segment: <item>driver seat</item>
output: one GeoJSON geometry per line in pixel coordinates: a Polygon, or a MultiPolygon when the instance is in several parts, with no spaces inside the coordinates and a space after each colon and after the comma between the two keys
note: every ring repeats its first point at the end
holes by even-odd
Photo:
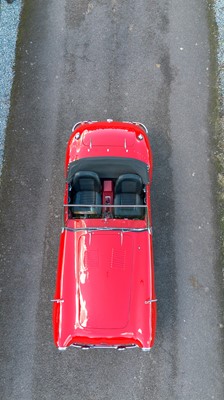
{"type": "MultiPolygon", "coordinates": [[[[101,194],[102,188],[99,176],[95,172],[89,171],[78,171],[74,176],[72,183],[72,204],[89,205],[101,205],[101,194]]],[[[102,211],[100,207],[71,207],[73,214],[87,214],[100,215],[102,211]]]]}
{"type": "MultiPolygon", "coordinates": [[[[124,174],[119,176],[115,185],[115,190],[114,205],[143,205],[143,185],[142,180],[140,176],[136,174],[124,174]]],[[[120,207],[114,207],[114,216],[120,218],[141,218],[144,216],[145,210],[143,207],[124,207],[118,208],[120,207]]]]}

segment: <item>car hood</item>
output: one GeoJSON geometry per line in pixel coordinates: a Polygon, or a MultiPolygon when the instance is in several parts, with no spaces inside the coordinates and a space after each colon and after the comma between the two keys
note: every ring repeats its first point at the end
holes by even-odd
{"type": "Polygon", "coordinates": [[[121,232],[111,232],[106,234],[102,232],[92,232],[80,236],[77,245],[76,270],[76,279],[78,287],[79,317],[79,322],[82,327],[93,328],[123,328],[128,325],[133,264],[133,243],[132,236],[121,232]]]}
{"type": "Polygon", "coordinates": [[[125,231],[105,231],[100,230],[92,231],[85,230],[75,232],[67,230],[63,231],[61,235],[57,281],[55,296],[53,317],[54,325],[54,337],[57,347],[66,347],[73,343],[109,343],[122,343],[126,340],[130,343],[137,343],[142,347],[149,348],[153,345],[154,339],[156,315],[156,305],[147,301],[155,298],[154,285],[151,233],[145,231],[141,232],[125,231]]]}

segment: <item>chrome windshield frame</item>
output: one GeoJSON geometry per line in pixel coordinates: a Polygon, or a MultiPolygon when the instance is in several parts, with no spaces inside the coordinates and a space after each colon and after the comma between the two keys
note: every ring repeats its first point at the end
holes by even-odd
{"type": "MultiPolygon", "coordinates": [[[[65,208],[74,207],[81,207],[85,208],[88,207],[95,208],[99,208],[99,207],[103,209],[110,208],[117,208],[115,207],[124,208],[143,208],[147,209],[148,208],[146,204],[144,205],[110,205],[108,206],[104,204],[99,205],[85,204],[86,205],[80,204],[63,204],[62,221],[62,231],[65,230],[72,232],[76,232],[85,230],[90,231],[111,231],[134,232],[142,232],[147,231],[152,234],[152,229],[150,225],[149,216],[148,212],[146,212],[145,216],[146,226],[142,228],[127,227],[101,226],[96,227],[92,226],[92,227],[88,226],[84,227],[73,228],[66,226],[65,221],[65,208]]],[[[105,216],[98,219],[100,219],[106,221],[112,219],[116,219],[117,221],[122,220],[130,220],[134,221],[134,219],[122,218],[113,218],[105,216]]],[[[91,213],[89,214],[84,212],[83,214],[91,215],[91,213]]],[[[81,220],[79,219],[77,218],[77,220],[81,220]]],[[[82,218],[85,219],[85,217],[82,218]]],[[[75,217],[74,220],[76,219],[75,217]]]]}

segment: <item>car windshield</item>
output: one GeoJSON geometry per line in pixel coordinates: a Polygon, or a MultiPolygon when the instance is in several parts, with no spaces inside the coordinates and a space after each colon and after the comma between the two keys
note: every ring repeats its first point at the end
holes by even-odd
{"type": "Polygon", "coordinates": [[[142,231],[150,229],[150,223],[146,205],[131,205],[127,204],[123,205],[92,205],[64,204],[63,221],[63,228],[67,230],[77,231],[84,230],[111,230],[134,231],[142,231]]]}

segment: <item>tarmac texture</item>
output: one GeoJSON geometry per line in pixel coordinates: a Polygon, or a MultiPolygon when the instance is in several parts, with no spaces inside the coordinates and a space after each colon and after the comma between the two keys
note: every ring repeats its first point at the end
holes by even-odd
{"type": "Polygon", "coordinates": [[[0,199],[1,302],[3,311],[1,315],[1,381],[0,398],[4,400],[106,399],[137,400],[189,399],[196,400],[223,399],[223,331],[220,296],[223,281],[217,267],[217,239],[213,190],[213,169],[211,161],[210,139],[211,134],[208,123],[209,101],[209,74],[210,62],[206,3],[202,0],[150,0],[128,1],[106,0],[48,0],[25,0],[18,38],[15,78],[5,144],[5,161],[3,166],[0,199]],[[105,119],[142,121],[148,128],[154,156],[154,178],[152,188],[152,200],[156,285],[158,301],[158,323],[156,344],[149,354],[137,350],[118,352],[113,350],[77,351],[70,349],[61,353],[53,347],[51,317],[51,300],[54,291],[64,183],[63,175],[65,147],[74,122],[87,119],[100,120],[105,119]]]}

